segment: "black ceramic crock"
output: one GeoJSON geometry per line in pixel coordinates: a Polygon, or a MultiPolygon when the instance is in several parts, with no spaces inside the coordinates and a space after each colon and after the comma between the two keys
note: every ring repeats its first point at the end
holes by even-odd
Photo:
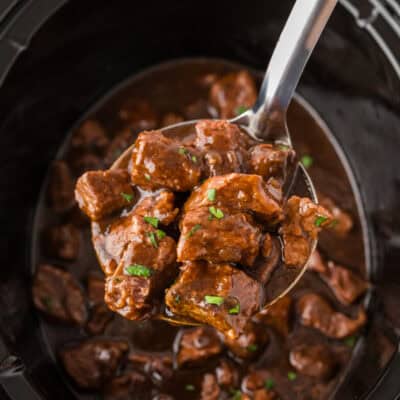
{"type": "MultiPolygon", "coordinates": [[[[32,219],[41,184],[49,164],[70,128],[92,104],[118,82],[150,65],[176,58],[196,56],[221,57],[263,70],[293,1],[253,0],[242,2],[204,0],[200,2],[147,0],[143,2],[98,0],[1,0],[0,5],[0,337],[0,398],[16,400],[74,399],[50,357],[30,300],[31,271],[30,252],[32,219]]],[[[398,351],[398,335],[400,327],[400,213],[400,5],[399,0],[341,0],[337,9],[313,56],[298,90],[320,113],[334,133],[349,162],[356,190],[365,213],[365,223],[368,246],[366,252],[370,277],[374,285],[368,308],[370,320],[366,335],[358,345],[346,376],[333,395],[334,400],[358,399],[391,400],[400,396],[400,357],[398,351]]]]}

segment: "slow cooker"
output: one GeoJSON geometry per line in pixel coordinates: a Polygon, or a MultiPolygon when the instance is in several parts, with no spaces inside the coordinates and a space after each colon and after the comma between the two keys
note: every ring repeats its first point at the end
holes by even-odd
{"type": "MultiPolygon", "coordinates": [[[[256,0],[249,2],[205,1],[197,3],[174,0],[163,2],[149,0],[145,2],[92,0],[2,0],[0,7],[0,138],[1,157],[0,184],[1,247],[0,292],[0,398],[18,400],[75,398],[56,369],[41,333],[39,320],[33,309],[30,295],[32,221],[42,182],[48,167],[69,129],[107,91],[127,77],[149,66],[169,60],[187,57],[220,57],[262,70],[266,64],[293,2],[289,1],[271,2],[256,0]]],[[[334,134],[347,162],[352,184],[363,212],[367,267],[373,288],[368,300],[369,323],[366,334],[357,346],[344,378],[334,393],[333,399],[368,399],[391,400],[400,397],[400,359],[398,335],[400,331],[400,274],[397,270],[400,259],[400,245],[398,208],[400,201],[399,151],[400,147],[400,3],[396,0],[341,0],[315,51],[297,90],[323,117],[334,134]]]]}

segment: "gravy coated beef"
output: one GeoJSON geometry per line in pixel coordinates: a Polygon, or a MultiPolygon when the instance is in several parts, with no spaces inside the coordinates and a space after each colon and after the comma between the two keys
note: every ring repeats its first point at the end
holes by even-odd
{"type": "Polygon", "coordinates": [[[291,296],[287,295],[280,299],[275,303],[266,309],[261,312],[257,317],[260,322],[264,323],[275,330],[278,333],[284,337],[287,337],[289,331],[290,313],[292,302],[291,296]]]}
{"type": "Polygon", "coordinates": [[[33,285],[33,298],[35,306],[44,313],[61,321],[79,325],[83,325],[87,317],[86,303],[83,292],[77,281],[70,273],[49,265],[40,265],[37,271],[33,285]]]}
{"type": "Polygon", "coordinates": [[[176,314],[193,318],[198,321],[208,324],[230,337],[237,337],[243,330],[249,318],[259,310],[263,303],[263,295],[261,285],[242,271],[227,264],[209,264],[205,262],[188,262],[183,265],[177,281],[167,290],[166,303],[170,310],[176,314]]]}

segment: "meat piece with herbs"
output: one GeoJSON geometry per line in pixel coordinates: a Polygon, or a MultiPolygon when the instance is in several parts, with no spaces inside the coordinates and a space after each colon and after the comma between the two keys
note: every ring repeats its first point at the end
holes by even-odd
{"type": "Polygon", "coordinates": [[[333,374],[336,365],[334,356],[330,350],[329,346],[321,344],[301,344],[292,349],[289,356],[290,364],[300,373],[315,378],[323,380],[331,378],[333,374]]]}
{"type": "Polygon", "coordinates": [[[259,310],[263,302],[263,294],[261,285],[242,271],[227,264],[208,264],[204,262],[189,262],[184,264],[177,280],[167,291],[166,298],[166,303],[172,312],[179,316],[190,317],[197,321],[211,325],[229,337],[235,338],[243,331],[249,318],[259,310]]]}
{"type": "Polygon", "coordinates": [[[297,301],[296,310],[301,323],[305,326],[311,327],[318,330],[328,337],[336,339],[341,339],[354,334],[362,328],[366,321],[366,316],[365,311],[360,307],[355,318],[351,318],[339,312],[336,312],[332,307],[324,298],[317,294],[310,293],[304,295],[297,301]]]}
{"type": "Polygon", "coordinates": [[[41,311],[48,315],[61,321],[79,325],[83,325],[86,319],[87,315],[86,303],[83,291],[73,276],[68,272],[50,265],[45,264],[39,266],[34,279],[33,288],[33,298],[35,306],[41,311]]]}
{"type": "Polygon", "coordinates": [[[64,348],[60,353],[60,357],[66,371],[78,386],[85,389],[97,389],[103,386],[108,381],[112,379],[129,348],[128,344],[125,341],[105,339],[90,339],[77,344],[64,348]]]}
{"type": "Polygon", "coordinates": [[[238,263],[251,267],[259,251],[259,247],[261,238],[261,232],[250,215],[243,213],[232,213],[226,208],[221,209],[213,207],[202,207],[195,210],[185,213],[181,222],[181,234],[177,248],[177,255],[178,261],[187,261],[204,260],[215,263],[227,262],[238,263]]]}
{"type": "Polygon", "coordinates": [[[218,384],[217,379],[213,374],[208,373],[206,374],[205,374],[202,381],[201,388],[200,400],[219,400],[221,394],[221,390],[218,384]]]}
{"type": "Polygon", "coordinates": [[[210,327],[196,327],[196,328],[185,330],[178,337],[178,350],[176,358],[179,366],[196,365],[200,364],[206,360],[221,353],[222,351],[222,344],[215,330],[210,327]]]}
{"type": "Polygon", "coordinates": [[[97,121],[92,119],[88,119],[82,123],[78,129],[74,133],[71,140],[71,146],[75,151],[80,150],[92,152],[102,155],[109,144],[109,140],[107,136],[106,132],[102,125],[97,121]]]}
{"type": "Polygon", "coordinates": [[[279,398],[276,392],[272,389],[274,386],[274,381],[269,375],[267,371],[261,370],[257,370],[249,373],[243,378],[241,386],[242,389],[246,394],[244,399],[253,400],[278,400],[279,398]]]}
{"type": "Polygon", "coordinates": [[[56,257],[64,260],[73,261],[79,256],[80,244],[81,239],[79,230],[73,224],[65,224],[51,227],[47,229],[44,234],[43,246],[47,254],[50,256],[56,257]]]}
{"type": "Polygon", "coordinates": [[[251,212],[273,225],[283,219],[282,206],[269,194],[261,177],[257,175],[253,175],[233,173],[226,175],[213,177],[206,180],[198,189],[194,190],[185,204],[184,210],[187,212],[202,207],[213,207],[217,210],[220,208],[228,208],[232,211],[243,212],[251,212]]]}
{"type": "Polygon", "coordinates": [[[298,268],[304,266],[308,259],[312,250],[312,242],[317,239],[319,231],[332,223],[332,216],[326,209],[321,206],[317,205],[307,198],[301,198],[297,196],[291,196],[287,202],[285,208],[285,217],[280,232],[282,236],[284,245],[284,261],[287,266],[298,268]]]}
{"type": "Polygon", "coordinates": [[[281,246],[280,242],[278,238],[266,232],[261,242],[260,256],[259,256],[253,267],[256,279],[263,284],[266,284],[269,280],[272,274],[278,266],[281,260],[281,246]]]}
{"type": "Polygon", "coordinates": [[[352,229],[354,224],[352,216],[341,208],[330,198],[319,193],[320,204],[326,208],[332,215],[334,219],[332,225],[331,223],[330,230],[332,231],[340,237],[345,237],[352,229]]]}
{"type": "Polygon", "coordinates": [[[217,110],[221,118],[232,118],[240,114],[253,106],[257,98],[257,90],[252,76],[247,71],[243,70],[238,72],[233,72],[225,75],[216,81],[211,87],[209,95],[210,102],[217,110]]]}
{"type": "Polygon", "coordinates": [[[178,141],[167,137],[160,131],[148,131],[139,134],[132,152],[131,165],[131,179],[133,183],[140,186],[145,189],[153,190],[165,188],[173,191],[184,192],[193,189],[199,182],[201,175],[200,157],[193,150],[185,147],[178,141]]]}
{"type": "Polygon", "coordinates": [[[80,177],[76,185],[75,194],[76,199],[80,208],[91,220],[96,221],[116,211],[133,204],[134,193],[129,181],[129,175],[127,171],[119,170],[95,171],[91,171],[87,172],[80,177]]]}

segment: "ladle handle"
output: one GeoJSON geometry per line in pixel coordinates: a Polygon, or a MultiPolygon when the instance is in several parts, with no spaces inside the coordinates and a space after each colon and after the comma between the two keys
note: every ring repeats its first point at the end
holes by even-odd
{"type": "Polygon", "coordinates": [[[285,25],[271,58],[263,80],[259,96],[253,110],[253,114],[249,127],[251,131],[256,133],[260,139],[267,139],[270,128],[274,125],[286,126],[286,112],[303,71],[308,60],[337,3],[337,0],[297,0],[285,25]]]}

